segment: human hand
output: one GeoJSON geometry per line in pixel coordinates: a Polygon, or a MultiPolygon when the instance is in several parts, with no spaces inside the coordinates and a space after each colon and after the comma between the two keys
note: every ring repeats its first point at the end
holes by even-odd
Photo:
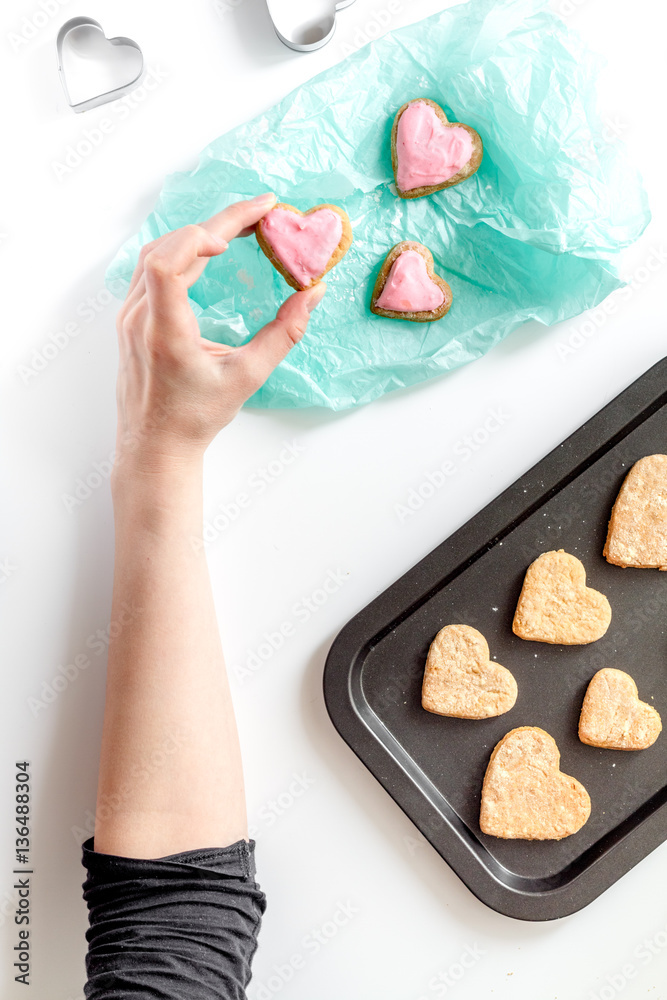
{"type": "Polygon", "coordinates": [[[266,194],[249,201],[235,203],[201,225],[191,225],[164,235],[143,248],[117,322],[120,358],[117,394],[119,420],[117,462],[130,450],[147,462],[200,456],[221,428],[231,421],[242,405],[263,383],[305,332],[309,316],[327,289],[323,282],[292,295],[281,305],[276,317],[243,346],[236,348],[202,339],[186,293],[203,271],[209,258],[224,252],[232,238],[251,234],[257,222],[276,202],[275,194],[266,194]]]}

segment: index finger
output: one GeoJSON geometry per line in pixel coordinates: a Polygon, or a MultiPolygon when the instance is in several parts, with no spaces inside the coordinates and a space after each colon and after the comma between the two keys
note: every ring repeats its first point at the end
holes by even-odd
{"type": "MultiPolygon", "coordinates": [[[[276,196],[269,192],[258,196],[254,199],[235,203],[200,224],[200,228],[228,242],[238,236],[249,236],[254,230],[257,222],[276,202],[276,196]]],[[[128,289],[128,297],[135,289],[143,276],[146,257],[155,250],[173,237],[179,230],[164,234],[143,247],[128,289]]],[[[195,258],[190,264],[186,275],[188,287],[194,283],[204,270],[208,258],[195,258]]]]}
{"type": "Polygon", "coordinates": [[[277,200],[275,194],[268,192],[247,201],[241,201],[234,203],[201,224],[202,228],[227,242],[240,235],[245,235],[252,231],[257,222],[273,207],[277,200]]]}
{"type": "Polygon", "coordinates": [[[195,262],[200,262],[200,272],[209,258],[222,252],[228,246],[222,239],[196,225],[191,225],[175,231],[145,257],[143,277],[137,288],[143,283],[152,313],[160,321],[168,322],[188,300],[187,289],[195,279],[191,273],[195,262]]]}

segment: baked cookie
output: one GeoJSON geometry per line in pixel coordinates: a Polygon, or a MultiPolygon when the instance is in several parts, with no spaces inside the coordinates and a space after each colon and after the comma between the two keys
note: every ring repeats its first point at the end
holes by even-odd
{"type": "Polygon", "coordinates": [[[594,675],[589,684],[583,702],[579,724],[579,738],[584,743],[596,747],[621,750],[641,750],[650,746],[657,740],[662,728],[660,715],[652,706],[639,700],[637,686],[632,677],[623,671],[611,668],[603,668],[594,675]]]}
{"type": "Polygon", "coordinates": [[[577,832],[588,820],[591,810],[590,798],[584,786],[576,779],[561,772],[559,768],[560,754],[555,740],[539,727],[519,727],[506,734],[496,746],[491,755],[484,779],[481,799],[480,826],[483,833],[503,839],[560,840],[577,832]]]}
{"type": "Polygon", "coordinates": [[[657,454],[644,457],[637,461],[626,476],[612,510],[605,547],[603,553],[609,563],[624,567],[651,568],[667,570],[667,455],[657,454]]]}
{"type": "Polygon", "coordinates": [[[434,273],[434,264],[431,252],[419,242],[403,241],[394,246],[387,255],[376,280],[371,299],[371,311],[377,315],[417,322],[431,322],[442,318],[452,305],[452,290],[445,280],[434,273]]]}
{"type": "Polygon", "coordinates": [[[347,214],[335,204],[324,204],[316,206],[303,213],[293,206],[285,203],[277,203],[258,223],[256,229],[257,242],[264,253],[290,286],[297,290],[303,290],[317,283],[347,252],[353,240],[351,225],[347,214]]]}
{"type": "Polygon", "coordinates": [[[606,633],[611,620],[611,606],[604,595],[586,586],[586,571],[580,560],[562,550],[542,553],[528,568],[515,613],[512,628],[514,633],[523,639],[565,645],[587,644],[596,641],[606,633]]]}
{"type": "Polygon", "coordinates": [[[449,625],[440,630],[431,644],[427,658],[422,689],[422,707],[428,711],[440,715],[468,719],[481,719],[501,715],[513,707],[517,697],[517,683],[511,671],[490,660],[488,643],[480,632],[468,625],[449,625]]]}
{"type": "Polygon", "coordinates": [[[392,164],[399,198],[410,199],[428,195],[459,183],[474,174],[480,165],[483,154],[482,140],[477,132],[469,126],[458,122],[450,123],[441,107],[435,101],[425,98],[418,98],[404,104],[396,114],[392,130],[391,141],[392,164]]]}

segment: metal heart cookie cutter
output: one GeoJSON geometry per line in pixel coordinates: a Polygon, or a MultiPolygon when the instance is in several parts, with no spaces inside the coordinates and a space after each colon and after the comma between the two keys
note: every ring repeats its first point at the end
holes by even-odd
{"type": "Polygon", "coordinates": [[[145,70],[143,54],[140,47],[134,40],[122,36],[107,38],[100,23],[89,17],[82,16],[69,19],[59,30],[56,41],[59,75],[69,105],[75,112],[79,113],[119,99],[135,88],[142,80],[145,70]],[[77,60],[81,63],[89,62],[88,75],[94,78],[93,90],[100,88],[93,96],[83,98],[72,92],[73,76],[68,84],[67,73],[74,73],[74,65],[77,60]],[[118,84],[119,69],[124,82],[118,84]],[[66,61],[71,68],[66,70],[66,61]]]}
{"type": "Polygon", "coordinates": [[[290,0],[267,0],[267,7],[277,35],[284,44],[294,50],[302,52],[314,51],[326,45],[332,39],[335,29],[337,12],[354,4],[355,0],[310,0],[307,5],[290,0]],[[309,9],[309,18],[304,20],[304,5],[309,9]]]}

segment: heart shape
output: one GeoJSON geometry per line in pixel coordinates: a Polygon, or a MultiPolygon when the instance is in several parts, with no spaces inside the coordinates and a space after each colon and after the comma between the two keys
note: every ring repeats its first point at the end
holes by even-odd
{"type": "Polygon", "coordinates": [[[144,74],[144,63],[142,51],[134,40],[124,37],[107,38],[100,23],[88,17],[76,17],[69,20],[61,27],[56,40],[59,73],[67,101],[74,111],[79,113],[118,99],[133,90],[140,82],[144,74]]]}
{"type": "Polygon", "coordinates": [[[604,595],[586,586],[586,572],[580,560],[562,550],[542,553],[528,568],[517,606],[512,627],[514,633],[523,639],[558,644],[570,645],[591,643],[602,637],[608,629],[611,619],[611,606],[604,595]]]}
{"type": "Polygon", "coordinates": [[[429,649],[422,687],[422,707],[428,711],[439,715],[467,719],[481,719],[501,715],[512,708],[517,698],[517,682],[508,669],[490,660],[488,643],[480,632],[466,625],[448,625],[438,632],[429,649]]]}
{"type": "Polygon", "coordinates": [[[603,553],[609,563],[624,567],[667,569],[667,455],[657,454],[644,457],[634,464],[625,479],[612,510],[605,547],[603,553]]]}
{"type": "Polygon", "coordinates": [[[491,755],[484,779],[481,798],[480,827],[484,834],[505,839],[560,840],[577,832],[588,820],[591,810],[590,798],[584,786],[576,779],[560,771],[560,753],[554,739],[539,727],[519,727],[506,734],[496,746],[491,755]]]}
{"type": "Polygon", "coordinates": [[[660,715],[651,705],[639,700],[637,686],[632,677],[623,671],[611,668],[603,668],[594,675],[589,684],[583,702],[579,724],[579,738],[584,743],[596,747],[621,750],[641,750],[650,746],[657,740],[662,728],[660,715]]]}
{"type": "Polygon", "coordinates": [[[279,203],[262,217],[256,228],[257,242],[265,254],[291,287],[301,291],[318,282],[347,252],[352,242],[352,229],[347,214],[336,205],[326,204],[316,206],[303,213],[295,207],[285,203],[279,203]]]}
{"type": "Polygon", "coordinates": [[[483,154],[482,140],[477,132],[469,126],[458,122],[450,123],[441,107],[435,102],[426,98],[418,98],[403,105],[397,113],[393,124],[391,142],[392,162],[398,196],[405,199],[421,197],[457,184],[474,174],[480,165],[483,154]]]}
{"type": "Polygon", "coordinates": [[[387,255],[376,280],[371,299],[371,311],[377,315],[417,322],[431,322],[439,319],[447,313],[452,303],[452,291],[447,282],[435,273],[432,254],[424,245],[411,241],[402,241],[394,246],[387,255]]]}

